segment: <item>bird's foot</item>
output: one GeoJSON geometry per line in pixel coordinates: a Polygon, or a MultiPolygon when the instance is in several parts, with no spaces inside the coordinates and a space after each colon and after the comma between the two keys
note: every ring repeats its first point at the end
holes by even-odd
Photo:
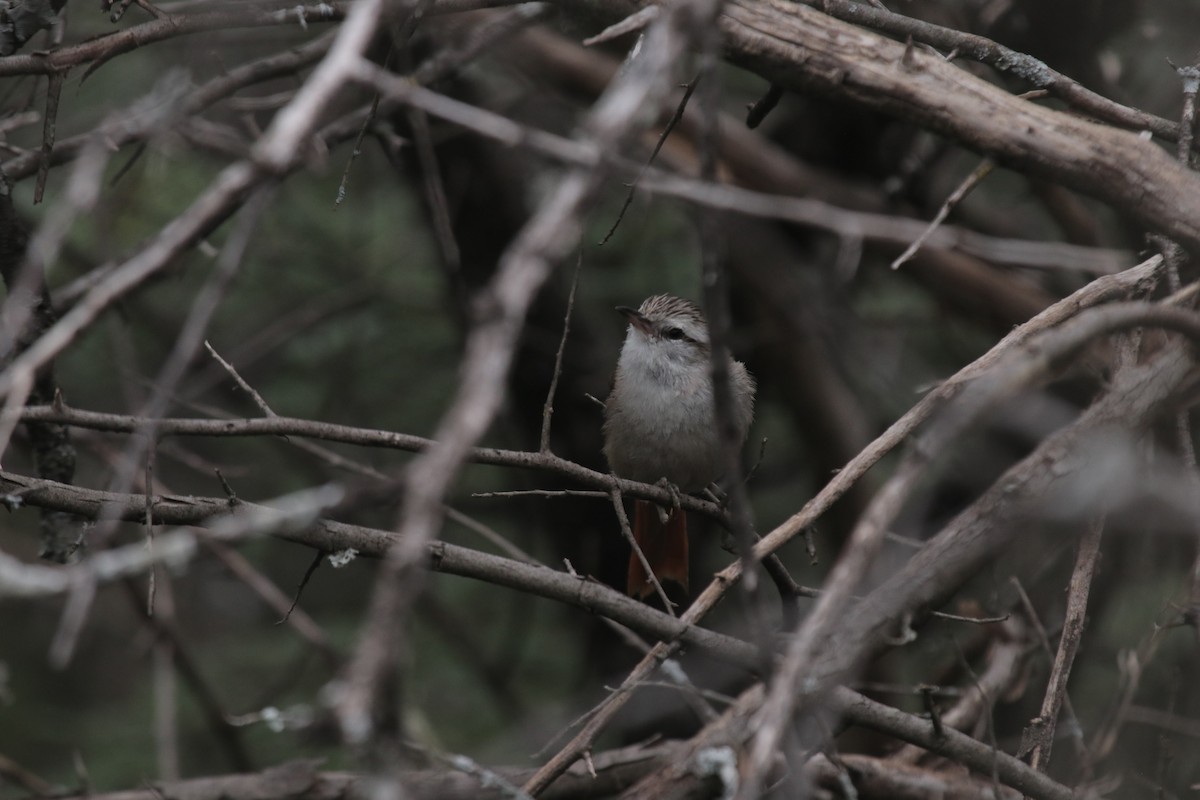
{"type": "Polygon", "coordinates": [[[663,488],[671,494],[671,508],[665,508],[660,505],[655,505],[661,522],[665,526],[675,510],[681,509],[681,494],[679,488],[674,484],[665,478],[660,478],[655,485],[663,488]]]}

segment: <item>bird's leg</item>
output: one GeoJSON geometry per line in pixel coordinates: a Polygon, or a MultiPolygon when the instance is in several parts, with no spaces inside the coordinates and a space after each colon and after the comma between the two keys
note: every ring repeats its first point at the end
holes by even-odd
{"type": "Polygon", "coordinates": [[[714,482],[704,489],[701,494],[706,498],[720,507],[724,508],[728,501],[728,494],[718,484],[714,482]]]}
{"type": "Polygon", "coordinates": [[[656,504],[656,507],[661,523],[665,526],[675,510],[679,510],[681,506],[681,494],[679,488],[664,477],[659,479],[655,485],[663,488],[669,492],[671,496],[671,504],[672,508],[668,509],[656,504]]]}

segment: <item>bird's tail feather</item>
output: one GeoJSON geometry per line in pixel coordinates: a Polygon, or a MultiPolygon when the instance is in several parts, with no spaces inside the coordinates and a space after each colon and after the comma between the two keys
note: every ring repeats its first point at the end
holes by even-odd
{"type": "MultiPolygon", "coordinates": [[[[685,512],[681,509],[673,509],[665,524],[661,520],[657,509],[653,503],[642,500],[635,500],[633,527],[634,538],[660,583],[675,582],[687,592],[688,582],[688,543],[685,512]]],[[[636,598],[642,599],[654,593],[654,588],[636,552],[632,552],[630,557],[627,580],[627,593],[636,598]]]]}

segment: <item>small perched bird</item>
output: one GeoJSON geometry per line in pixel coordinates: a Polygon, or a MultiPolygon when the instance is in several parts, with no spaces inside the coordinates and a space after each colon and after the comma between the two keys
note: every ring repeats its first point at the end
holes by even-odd
{"type": "MultiPolygon", "coordinates": [[[[630,321],[605,409],[604,451],[612,472],[621,477],[645,483],[665,482],[684,492],[701,491],[723,476],[725,455],[715,418],[708,328],[702,312],[694,303],[669,295],[655,295],[645,300],[637,310],[618,306],[617,310],[630,321]]],[[[632,534],[660,582],[675,581],[686,591],[688,583],[688,544],[685,513],[679,508],[660,515],[652,502],[636,500],[632,534]]],[[[755,381],[742,363],[731,360],[729,365],[739,442],[744,441],[753,415],[755,381]]],[[[631,554],[626,588],[629,594],[642,599],[654,590],[636,553],[631,554]]]]}

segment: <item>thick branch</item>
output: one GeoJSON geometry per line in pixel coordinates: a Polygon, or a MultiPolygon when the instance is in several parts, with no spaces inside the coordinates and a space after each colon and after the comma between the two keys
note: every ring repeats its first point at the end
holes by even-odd
{"type": "MultiPolygon", "coordinates": [[[[1102,200],[1131,215],[1150,228],[1171,235],[1193,251],[1200,252],[1200,176],[1184,168],[1158,146],[1127,131],[1112,128],[1014,96],[938,56],[879,35],[786,0],[732,0],[723,7],[722,27],[728,59],[789,90],[823,95],[902,118],[941,133],[1016,170],[1064,184],[1102,200]]],[[[610,21],[630,14],[643,3],[611,0],[575,0],[610,21]]]]}
{"type": "Polygon", "coordinates": [[[725,6],[727,18],[724,27],[731,59],[779,84],[798,91],[825,94],[898,116],[945,134],[1007,166],[1078,189],[1133,215],[1148,227],[1178,238],[1194,251],[1200,251],[1200,176],[1187,170],[1156,145],[1132,133],[1111,128],[1016,97],[937,56],[863,30],[806,7],[778,0],[735,0],[725,6]]]}
{"type": "Polygon", "coordinates": [[[1121,105],[1090,90],[1036,58],[1013,50],[981,36],[890,12],[883,8],[847,0],[809,0],[805,3],[840,19],[890,33],[902,39],[911,38],[983,63],[1023,80],[1033,89],[1044,89],[1079,110],[1106,121],[1136,130],[1149,130],[1167,139],[1178,140],[1182,127],[1177,123],[1134,108],[1121,105]]]}

